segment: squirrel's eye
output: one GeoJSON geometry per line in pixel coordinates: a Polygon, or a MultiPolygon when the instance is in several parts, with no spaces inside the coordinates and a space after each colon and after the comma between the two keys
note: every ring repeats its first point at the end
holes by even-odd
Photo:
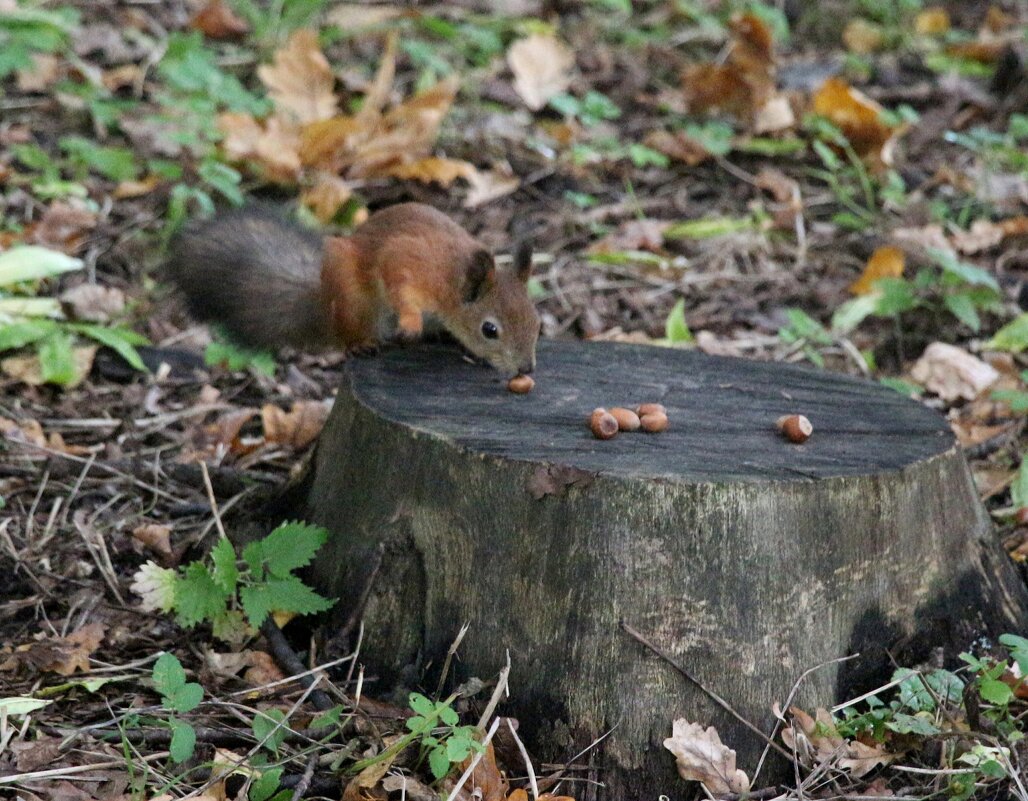
{"type": "Polygon", "coordinates": [[[483,323],[481,329],[483,336],[489,339],[496,339],[499,335],[499,330],[497,324],[492,321],[488,320],[483,323]]]}

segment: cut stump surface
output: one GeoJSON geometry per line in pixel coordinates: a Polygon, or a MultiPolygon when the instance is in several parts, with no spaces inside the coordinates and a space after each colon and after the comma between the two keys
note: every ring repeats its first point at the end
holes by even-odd
{"type": "Polygon", "coordinates": [[[366,596],[361,659],[384,691],[395,684],[431,686],[447,649],[463,623],[471,623],[456,660],[456,679],[493,677],[511,655],[509,713],[518,717],[537,754],[554,761],[569,757],[614,726],[614,732],[588,758],[608,787],[598,798],[683,797],[691,790],[676,776],[673,757],[661,747],[676,716],[713,726],[739,754],[740,767],[751,771],[764,744],[664,661],[626,634],[622,621],[644,634],[753,723],[770,733],[773,702],[783,703],[802,672],[823,664],[802,682],[796,702],[824,706],[880,677],[887,664],[884,650],[936,645],[962,649],[977,635],[1023,630],[1028,601],[1024,586],[999,548],[949,427],[937,413],[880,385],[810,369],[645,346],[542,342],[532,394],[509,394],[502,376],[461,359],[455,350],[437,345],[395,350],[351,363],[312,464],[305,516],[333,532],[313,571],[320,590],[339,596],[343,618],[366,596]],[[666,407],[671,426],[661,434],[623,433],[608,442],[592,438],[587,421],[593,408],[659,402],[666,407]],[[774,427],[785,414],[806,414],[815,431],[804,445],[790,444],[774,427]],[[859,651],[858,660],[832,662],[859,651]]]}

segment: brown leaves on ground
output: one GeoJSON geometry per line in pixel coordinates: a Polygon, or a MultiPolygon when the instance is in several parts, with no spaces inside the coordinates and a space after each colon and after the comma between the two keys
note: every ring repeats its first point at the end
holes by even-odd
{"type": "Polygon", "coordinates": [[[729,26],[731,34],[730,49],[724,63],[709,63],[690,65],[683,70],[682,82],[686,103],[690,111],[697,113],[726,113],[749,125],[758,133],[790,128],[796,122],[787,100],[777,95],[775,84],[775,67],[772,34],[767,25],[756,15],[747,13],[735,16],[729,26]]]}
{"type": "Polygon", "coordinates": [[[368,87],[360,111],[352,115],[340,115],[332,71],[311,30],[296,31],[284,47],[275,53],[272,64],[259,67],[258,74],[274,103],[274,112],[262,121],[243,113],[224,113],[218,119],[224,138],[222,146],[230,160],[251,162],[270,180],[286,186],[302,186],[302,200],[323,222],[330,221],[351,196],[350,180],[377,177],[399,177],[449,186],[460,177],[480,186],[475,205],[517,188],[512,178],[499,191],[468,162],[431,155],[440,127],[457,93],[458,79],[450,77],[412,97],[389,108],[395,72],[396,38],[390,35],[376,75],[368,87]]]}
{"type": "Polygon", "coordinates": [[[29,418],[16,420],[0,417],[0,435],[9,441],[24,443],[40,448],[47,449],[60,453],[65,453],[75,455],[83,455],[93,452],[90,448],[79,446],[70,446],[66,444],[61,434],[54,431],[47,436],[38,420],[29,418]]]}
{"type": "Polygon", "coordinates": [[[91,623],[85,625],[66,637],[47,637],[15,648],[0,665],[0,671],[11,671],[17,669],[19,665],[27,665],[37,670],[51,672],[68,677],[77,671],[84,673],[90,671],[89,660],[90,655],[95,652],[102,642],[107,629],[102,623],[91,623]]]}
{"type": "Polygon", "coordinates": [[[209,0],[193,17],[189,23],[190,27],[203,33],[206,37],[217,40],[228,40],[242,37],[249,32],[250,28],[249,24],[235,13],[225,0],[209,0]]]}
{"type": "Polygon", "coordinates": [[[876,102],[840,78],[828,78],[812,97],[812,112],[826,118],[843,132],[856,154],[874,168],[883,168],[892,164],[892,152],[895,136],[903,130],[883,123],[881,116],[884,109],[876,102]]]}
{"type": "Polygon", "coordinates": [[[664,747],[674,754],[679,775],[687,781],[700,781],[714,796],[729,793],[747,793],[750,788],[750,781],[745,772],[736,767],[736,752],[722,743],[714,726],[705,729],[699,724],[681,718],[674,721],[672,735],[663,742],[664,747]]]}
{"type": "Polygon", "coordinates": [[[946,401],[973,400],[994,384],[1000,377],[999,372],[992,366],[962,349],[942,342],[935,342],[928,346],[911,371],[911,378],[946,401]]]}
{"type": "Polygon", "coordinates": [[[876,249],[868,260],[863,271],[857,280],[850,284],[849,291],[856,295],[867,295],[875,290],[875,283],[882,278],[901,278],[905,268],[905,256],[902,250],[894,246],[884,246],[876,249]]]}
{"type": "Polygon", "coordinates": [[[575,64],[574,51],[554,36],[537,33],[514,42],[507,51],[507,62],[514,76],[514,89],[531,111],[541,110],[551,98],[565,91],[571,83],[571,71],[575,64]]]}
{"type": "Polygon", "coordinates": [[[312,401],[296,401],[289,412],[285,412],[276,405],[268,404],[261,409],[261,417],[263,425],[265,441],[269,443],[283,446],[295,450],[303,449],[317,438],[328,416],[330,408],[325,403],[312,401]]]}
{"type": "Polygon", "coordinates": [[[871,746],[857,740],[848,741],[839,734],[829,713],[824,709],[817,709],[816,719],[797,707],[790,707],[788,711],[793,723],[782,730],[781,736],[786,745],[794,750],[801,763],[808,768],[827,763],[849,773],[855,778],[862,777],[878,766],[890,764],[899,755],[890,753],[878,746],[871,746]]]}
{"type": "Polygon", "coordinates": [[[328,416],[330,408],[325,402],[299,400],[294,402],[288,412],[273,404],[267,404],[259,410],[252,408],[234,409],[224,414],[212,423],[203,426],[195,433],[196,449],[189,457],[220,461],[228,456],[237,459],[271,447],[279,447],[294,451],[301,450],[311,444],[318,436],[328,416]],[[258,416],[261,421],[262,432],[245,433],[247,425],[258,416]]]}

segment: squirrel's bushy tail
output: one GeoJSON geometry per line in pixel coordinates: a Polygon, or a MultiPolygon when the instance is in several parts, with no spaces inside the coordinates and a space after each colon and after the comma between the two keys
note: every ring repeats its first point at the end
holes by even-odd
{"type": "Polygon", "coordinates": [[[286,346],[308,349],[329,345],[329,318],[320,291],[323,244],[321,236],[287,220],[279,210],[256,205],[220,213],[211,219],[188,224],[172,241],[167,268],[170,278],[182,292],[192,315],[200,320],[220,323],[238,344],[259,349],[286,346]]]}

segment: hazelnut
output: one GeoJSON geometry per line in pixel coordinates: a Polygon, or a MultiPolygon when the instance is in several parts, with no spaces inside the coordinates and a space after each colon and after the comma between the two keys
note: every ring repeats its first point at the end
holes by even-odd
{"type": "Polygon", "coordinates": [[[640,418],[636,413],[629,409],[621,407],[616,407],[611,409],[609,413],[615,418],[618,424],[619,431],[628,432],[632,432],[637,431],[640,427],[640,418]]]}
{"type": "Polygon", "coordinates": [[[523,374],[519,374],[510,379],[507,386],[509,391],[518,394],[526,394],[532,391],[535,385],[535,381],[531,376],[523,374]]]}
{"type": "Polygon", "coordinates": [[[802,415],[784,415],[776,420],[776,426],[781,433],[791,442],[798,444],[805,442],[811,435],[813,431],[813,427],[808,418],[802,415]]]}
{"type": "Polygon", "coordinates": [[[666,409],[662,404],[656,403],[646,403],[638,406],[636,412],[640,418],[649,414],[658,413],[666,416],[666,409]]]}
{"type": "Polygon", "coordinates": [[[656,433],[664,431],[668,426],[668,419],[665,413],[655,411],[643,415],[640,419],[640,423],[643,430],[649,433],[656,433]]]}
{"type": "Polygon", "coordinates": [[[618,432],[618,423],[615,417],[605,409],[601,408],[597,408],[593,412],[590,418],[590,428],[594,436],[599,439],[609,439],[614,437],[618,432]]]}

